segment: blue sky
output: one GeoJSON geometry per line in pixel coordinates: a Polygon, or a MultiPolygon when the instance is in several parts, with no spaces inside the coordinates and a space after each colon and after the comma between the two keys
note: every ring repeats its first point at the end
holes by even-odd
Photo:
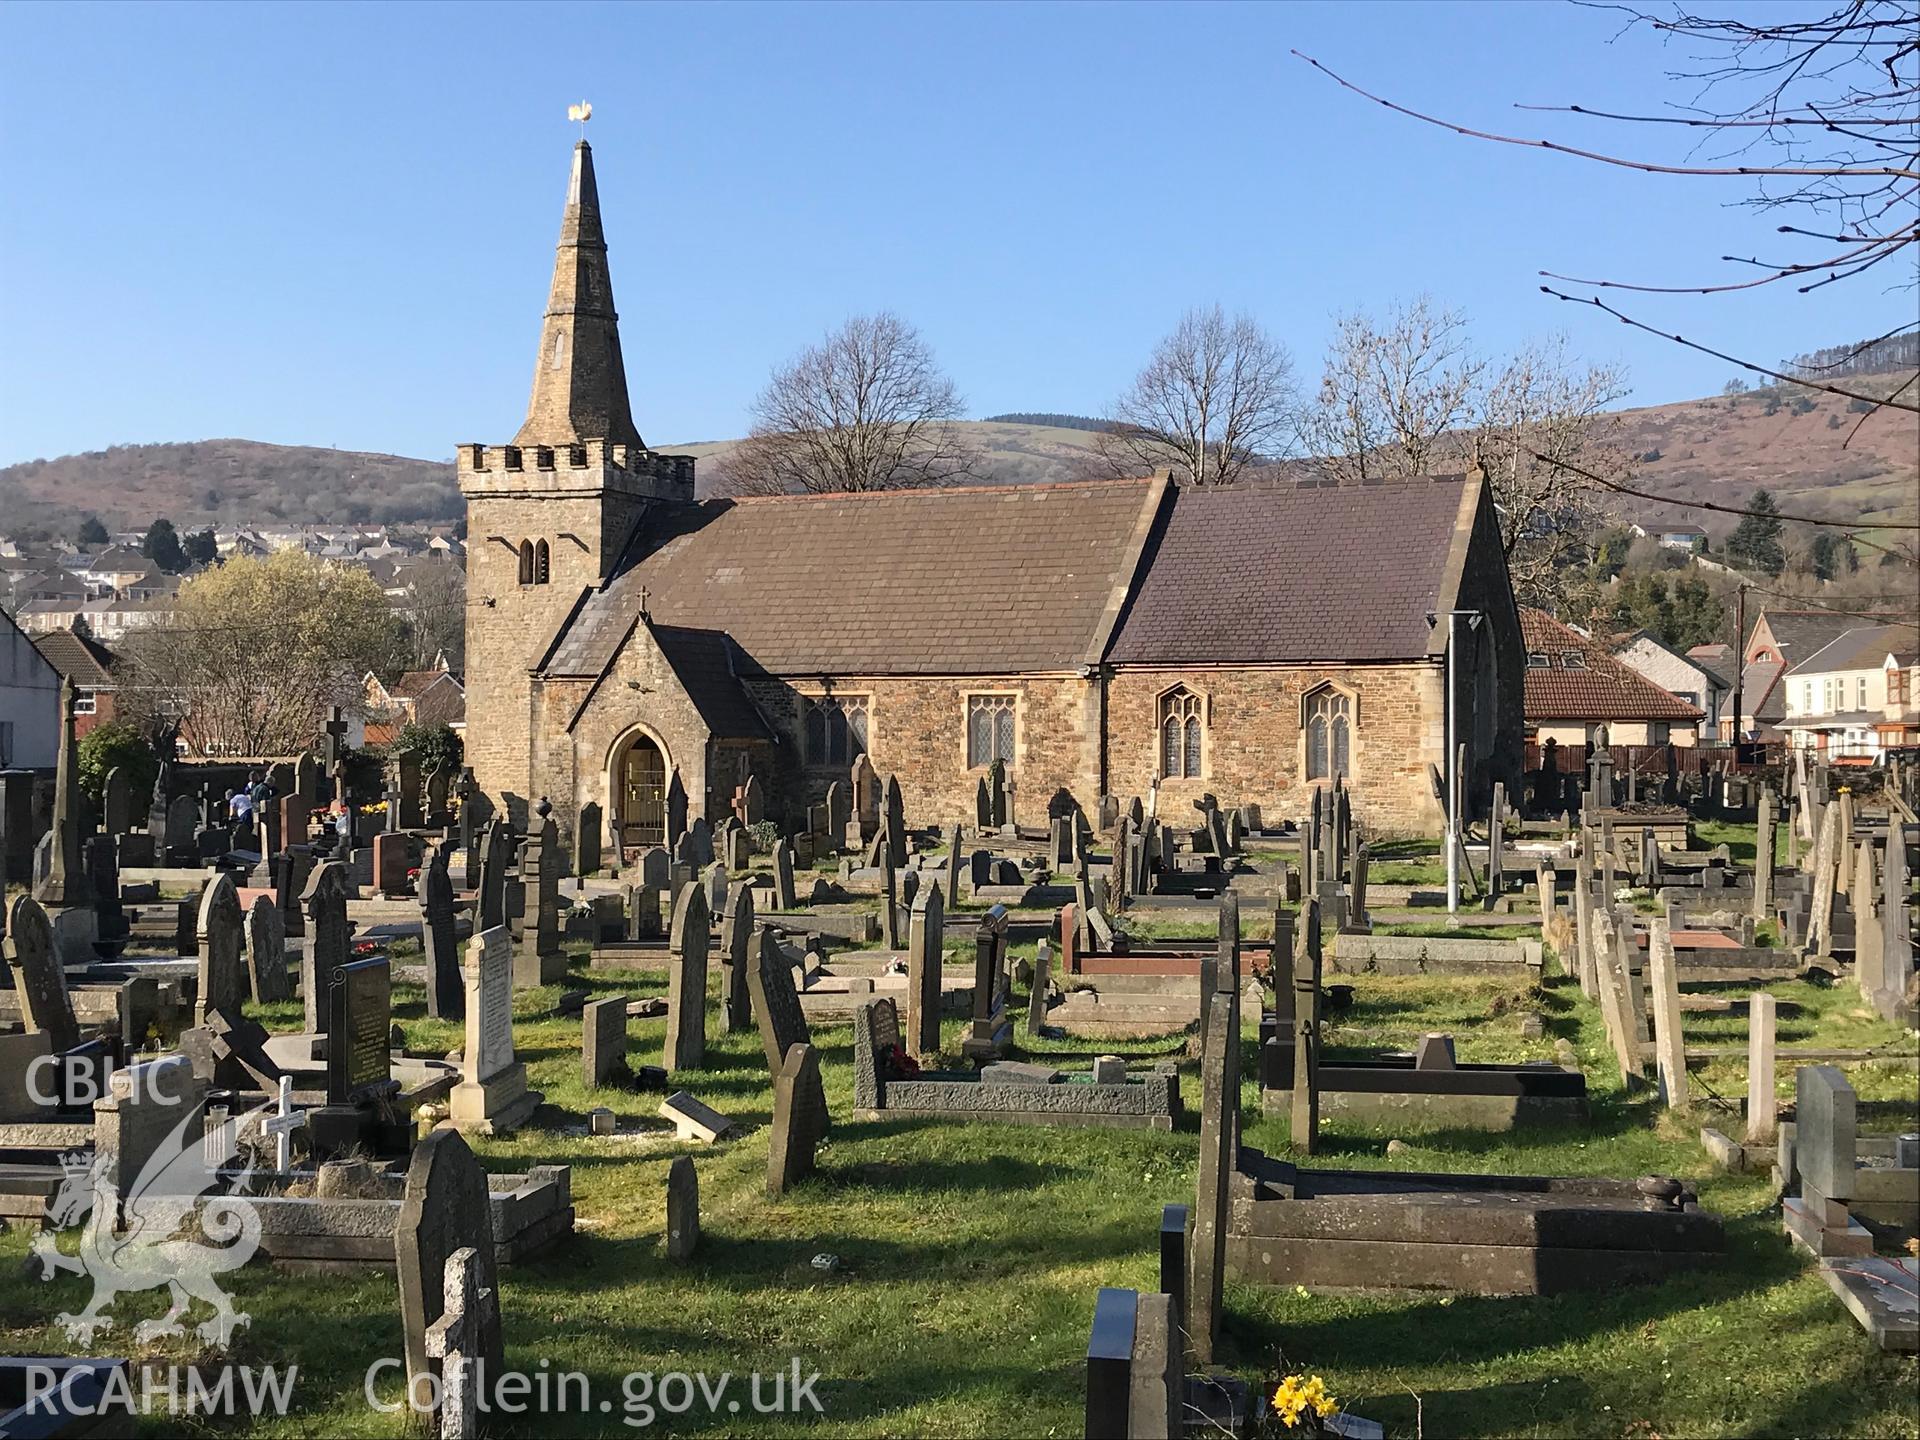
{"type": "MultiPolygon", "coordinates": [[[[1647,108],[1686,97],[1660,71],[1679,58],[1600,11],[1516,1],[1501,4],[1233,5],[8,5],[0,10],[0,334],[0,463],[134,442],[233,436],[440,457],[464,440],[504,441],[522,418],[572,140],[566,103],[587,98],[636,418],[652,444],[734,436],[771,367],[852,313],[892,307],[922,329],[978,416],[1008,410],[1100,411],[1189,304],[1246,308],[1289,344],[1310,379],[1337,310],[1424,292],[1467,311],[1489,352],[1562,327],[1579,353],[1625,362],[1641,404],[1712,392],[1731,368],[1539,295],[1537,269],[1672,282],[1719,278],[1721,253],[1775,249],[1771,220],[1734,207],[1742,182],[1661,179],[1447,135],[1359,100],[1288,55],[1295,46],[1379,92],[1474,124],[1585,141],[1614,138],[1568,117],[1515,113],[1513,101],[1647,108]]],[[[1636,313],[1761,360],[1880,332],[1910,300],[1858,285],[1717,299],[1639,297],[1636,313]]]]}

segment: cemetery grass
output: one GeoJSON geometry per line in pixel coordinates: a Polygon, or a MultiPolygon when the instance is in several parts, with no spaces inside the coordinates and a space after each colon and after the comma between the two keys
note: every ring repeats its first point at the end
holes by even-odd
{"type": "MultiPolygon", "coordinates": [[[[774,1203],[763,1196],[771,1092],[757,1034],[723,1035],[710,1017],[708,1067],[684,1083],[744,1127],[742,1138],[713,1147],[589,1138],[564,1128],[595,1104],[616,1109],[626,1127],[655,1121],[660,1094],[581,1087],[578,1018],[555,1015],[560,986],[516,996],[516,1047],[552,1107],[540,1130],[474,1144],[489,1169],[517,1173],[538,1162],[571,1164],[580,1234],[550,1253],[502,1271],[509,1367],[584,1372],[612,1412],[520,1417],[497,1427],[502,1436],[623,1434],[621,1380],[630,1371],[728,1373],[819,1370],[824,1417],[657,1415],[655,1429],[676,1434],[1080,1435],[1086,1329],[1099,1286],[1154,1287],[1159,1207],[1193,1201],[1198,1136],[1191,1116],[1173,1133],[851,1119],[850,1028],[815,1028],[834,1129],[819,1151],[820,1173],[774,1203]],[[682,1153],[698,1163],[703,1241],[690,1264],[668,1263],[661,1247],[666,1165],[682,1153]],[[823,1251],[841,1258],[833,1274],[809,1263],[823,1251]]],[[[1391,1434],[1624,1436],[1911,1435],[1915,1362],[1878,1355],[1803,1260],[1787,1249],[1764,1181],[1712,1175],[1695,1138],[1699,1121],[1658,1118],[1650,1101],[1620,1095],[1597,1013],[1568,982],[1367,978],[1330,1039],[1340,1049],[1406,1048],[1426,1029],[1452,1029],[1464,1060],[1550,1059],[1556,1036],[1575,1045],[1595,1096],[1592,1129],[1521,1135],[1409,1134],[1410,1154],[1388,1158],[1386,1135],[1329,1123],[1315,1165],[1631,1176],[1657,1171],[1686,1177],[1729,1223],[1726,1261],[1706,1273],[1611,1294],[1509,1299],[1314,1296],[1229,1283],[1221,1365],[1257,1381],[1280,1349],[1391,1434]],[[1548,1017],[1547,1039],[1522,1040],[1518,1017],[1531,1008],[1548,1017]]],[[[195,1433],[402,1435],[402,1416],[372,1413],[362,1392],[369,1363],[401,1350],[395,1281],[384,1275],[296,1276],[254,1265],[224,1278],[253,1324],[237,1336],[232,1362],[300,1366],[294,1414],[252,1423],[194,1421],[195,1433]]],[[[84,1281],[0,1284],[0,1348],[11,1354],[71,1353],[52,1316],[86,1303],[84,1281]]],[[[425,1018],[421,988],[400,983],[394,1009],[413,1053],[439,1054],[460,1044],[458,1026],[425,1018]]],[[[1807,1009],[1781,1018],[1783,1045],[1852,1031],[1844,995],[1806,996],[1807,1009]]],[[[567,987],[635,997],[664,994],[664,973],[591,971],[577,958],[567,987]]],[[[1286,1155],[1286,1121],[1261,1117],[1250,1044],[1242,1096],[1247,1144],[1286,1155]]],[[[631,1063],[659,1060],[664,1021],[629,1023],[631,1063]]],[[[214,1363],[189,1339],[134,1350],[153,1363],[214,1363]]],[[[0,1238],[0,1273],[21,1277],[27,1239],[17,1228],[0,1238]]],[[[125,1324],[161,1311],[164,1301],[154,1292],[118,1307],[125,1324]]],[[[1109,1049],[1092,1042],[1042,1041],[1040,1057],[1109,1049]]],[[[256,1012],[277,1030],[298,1025],[295,1004],[256,1012]]],[[[94,1353],[128,1354],[125,1328],[97,1339],[94,1353]]],[[[1128,1049],[1128,1054],[1179,1054],[1179,1039],[1128,1049]]],[[[1194,1104],[1192,1065],[1182,1062],[1187,1104],[1194,1104]]]]}

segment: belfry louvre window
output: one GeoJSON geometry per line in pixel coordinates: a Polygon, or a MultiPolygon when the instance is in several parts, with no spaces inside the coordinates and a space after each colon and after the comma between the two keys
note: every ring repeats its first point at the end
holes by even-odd
{"type": "Polygon", "coordinates": [[[1324,687],[1307,698],[1305,708],[1307,779],[1312,780],[1331,780],[1349,775],[1350,737],[1352,720],[1351,701],[1343,692],[1324,687]]]}
{"type": "Polygon", "coordinates": [[[1180,686],[1161,698],[1159,709],[1160,761],[1162,778],[1201,778],[1203,763],[1203,737],[1202,704],[1200,696],[1180,686]]]}
{"type": "Polygon", "coordinates": [[[807,763],[818,766],[844,766],[868,749],[870,701],[867,696],[832,696],[806,699],[803,703],[803,725],[807,763]]]}
{"type": "Polygon", "coordinates": [[[1012,765],[1014,758],[1016,697],[1009,695],[976,695],[968,698],[967,727],[967,763],[970,768],[987,766],[997,759],[1012,765]]]}

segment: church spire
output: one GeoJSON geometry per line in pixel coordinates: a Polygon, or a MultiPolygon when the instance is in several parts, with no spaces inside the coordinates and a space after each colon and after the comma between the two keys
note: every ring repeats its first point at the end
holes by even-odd
{"type": "Polygon", "coordinates": [[[643,448],[630,410],[590,146],[583,138],[576,144],[551,285],[526,421],[513,441],[519,446],[563,446],[594,439],[643,448]]]}

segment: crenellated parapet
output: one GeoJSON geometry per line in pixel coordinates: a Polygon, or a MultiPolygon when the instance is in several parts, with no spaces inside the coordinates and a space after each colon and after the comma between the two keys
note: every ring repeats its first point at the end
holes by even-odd
{"type": "Polygon", "coordinates": [[[667,499],[690,501],[694,498],[695,456],[665,454],[642,447],[591,439],[580,443],[556,446],[463,444],[457,447],[457,475],[463,495],[559,493],[612,490],[667,499]]]}

